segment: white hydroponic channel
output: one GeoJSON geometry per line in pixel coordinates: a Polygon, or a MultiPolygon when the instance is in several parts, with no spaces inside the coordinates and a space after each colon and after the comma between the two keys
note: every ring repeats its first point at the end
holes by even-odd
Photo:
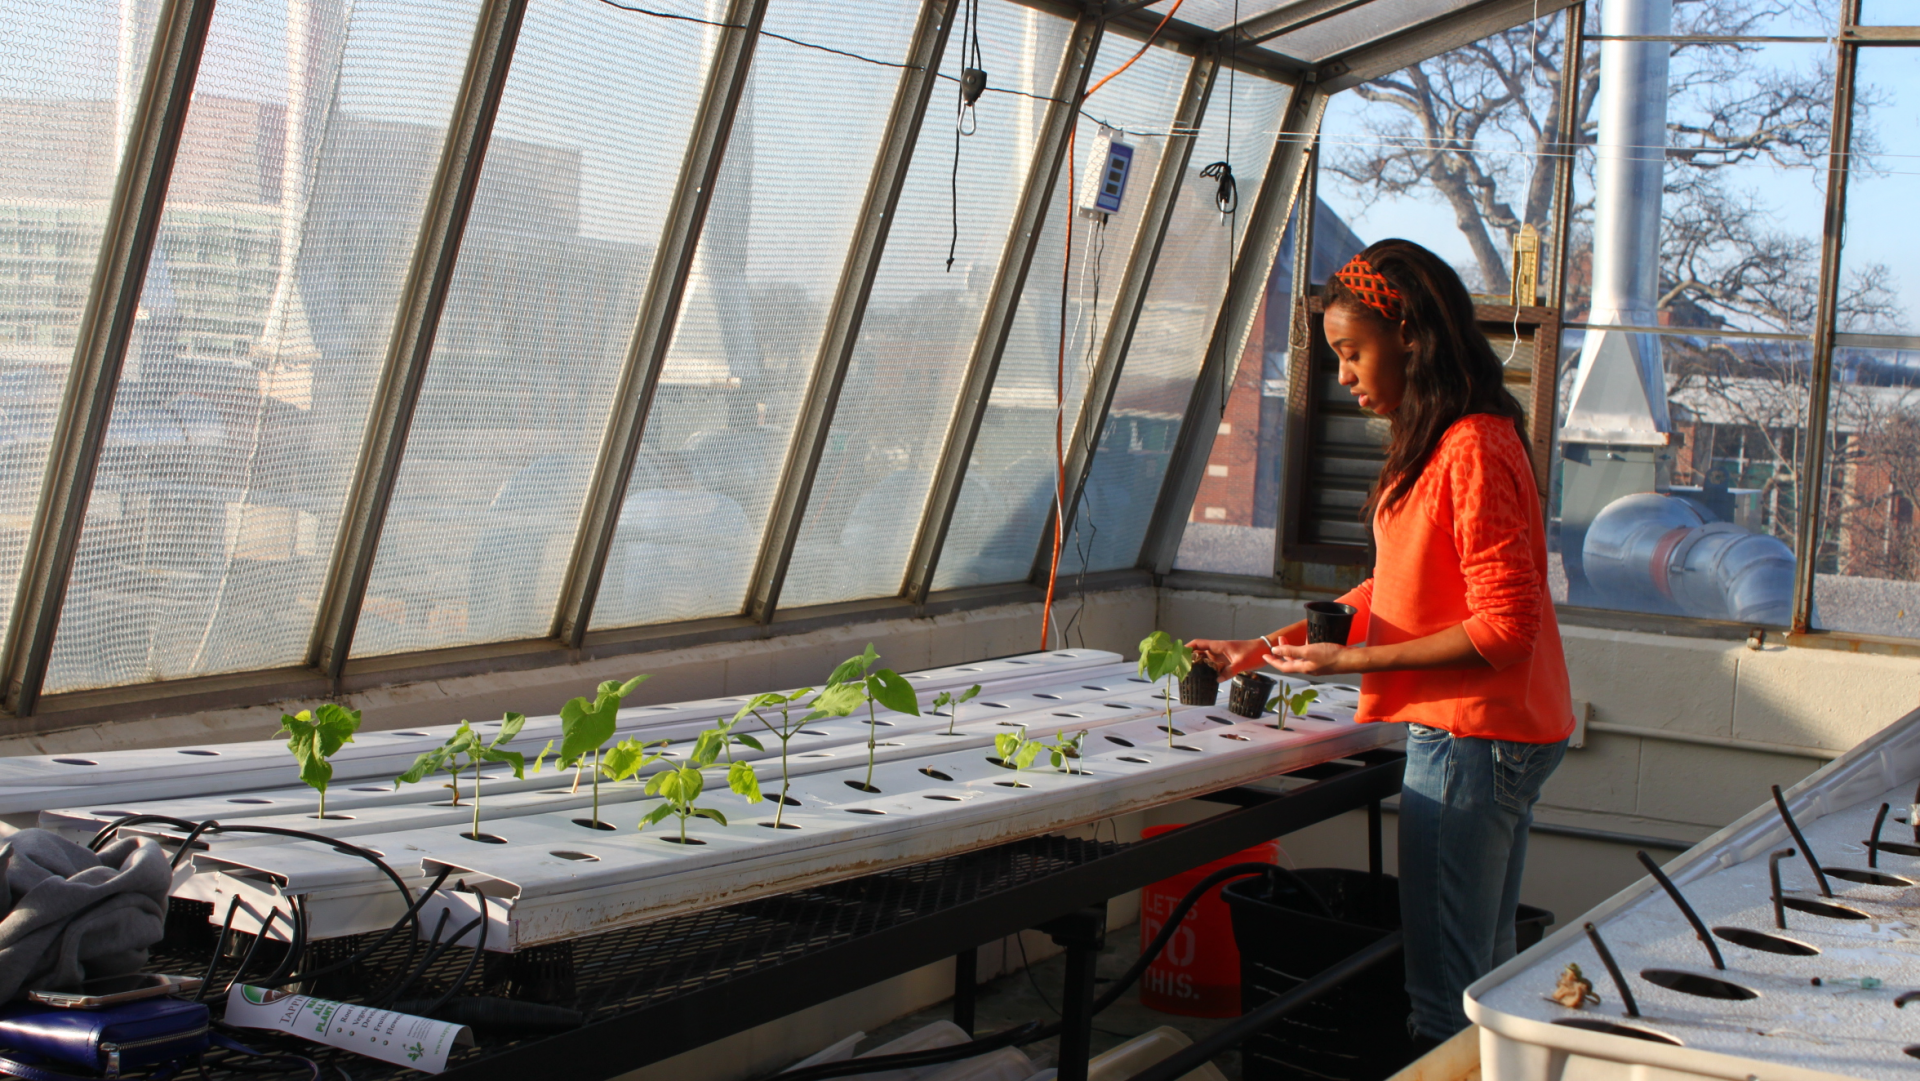
{"type": "MultiPolygon", "coordinates": [[[[1905,1049],[1920,1045],[1920,1009],[1896,1009],[1898,994],[1920,987],[1920,859],[1881,851],[1877,869],[1885,884],[1858,881],[1869,872],[1866,842],[1881,803],[1894,805],[1880,839],[1912,845],[1917,836],[1907,821],[1920,773],[1920,713],[1910,714],[1790,790],[1788,804],[1847,918],[1785,909],[1786,930],[1775,927],[1768,855],[1797,846],[1770,800],[1668,865],[1667,872],[1708,927],[1751,943],[1753,931],[1783,939],[1797,954],[1770,952],[1714,935],[1727,967],[1720,971],[1680,910],[1649,876],[1468,989],[1468,1013],[1482,1028],[1483,1072],[1488,1081],[1627,1081],[1653,1074],[1790,1081],[1848,1077],[1906,1081],[1920,1075],[1920,1062],[1905,1049]],[[1547,998],[1570,961],[1593,981],[1602,1004],[1573,1011],[1547,998]],[[1708,997],[1669,988],[1657,969],[1726,981],[1755,995],[1744,999],[1708,997]],[[1622,972],[1641,1016],[1631,1019],[1583,929],[1594,922],[1622,972]],[[1568,1025],[1618,1025],[1612,1032],[1568,1025]]],[[[1779,862],[1785,898],[1824,902],[1808,862],[1797,854],[1779,862]]]]}

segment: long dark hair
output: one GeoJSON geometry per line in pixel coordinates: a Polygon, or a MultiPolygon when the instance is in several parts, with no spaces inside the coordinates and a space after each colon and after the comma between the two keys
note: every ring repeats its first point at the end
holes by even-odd
{"type": "MultiPolygon", "coordinates": [[[[1415,485],[1448,429],[1465,415],[1488,414],[1510,418],[1524,446],[1527,441],[1525,416],[1518,402],[1504,385],[1502,363],[1476,322],[1472,297],[1454,269],[1426,248],[1404,239],[1389,239],[1374,243],[1360,255],[1401,294],[1401,312],[1411,344],[1406,360],[1405,389],[1401,402],[1389,417],[1391,435],[1382,472],[1368,500],[1365,512],[1369,524],[1376,508],[1395,506],[1415,485]]],[[[1344,305],[1348,311],[1398,334],[1398,328],[1334,277],[1327,285],[1326,306],[1344,305]]]]}

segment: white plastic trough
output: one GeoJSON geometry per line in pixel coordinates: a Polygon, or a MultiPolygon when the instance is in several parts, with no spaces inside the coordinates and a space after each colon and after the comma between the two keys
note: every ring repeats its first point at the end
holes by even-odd
{"type": "MultiPolygon", "coordinates": [[[[1867,871],[1866,841],[1881,803],[1894,805],[1881,840],[1912,843],[1916,836],[1906,821],[1920,775],[1920,711],[1880,732],[1788,791],[1788,806],[1830,880],[1833,899],[1865,918],[1838,919],[1787,909],[1785,931],[1774,925],[1767,855],[1796,845],[1770,799],[1664,868],[1707,926],[1773,934],[1817,951],[1804,957],[1767,952],[1715,937],[1728,968],[1717,972],[1684,916],[1651,878],[1643,879],[1467,989],[1467,1013],[1481,1028],[1482,1071],[1486,1081],[1639,1081],[1643,1079],[1722,1078],[1731,1081],[1811,1081],[1844,1077],[1907,1081],[1919,1077],[1920,1011],[1895,1009],[1893,999],[1920,986],[1920,892],[1913,885],[1868,885],[1831,875],[1831,869],[1867,871]],[[1640,974],[1656,968],[1727,980],[1758,995],[1739,1001],[1695,996],[1651,982],[1640,974]],[[1568,962],[1578,963],[1603,1000],[1599,1006],[1569,1010],[1546,998],[1568,962]],[[1642,1016],[1631,1020],[1582,926],[1595,923],[1624,975],[1642,1016]],[[1569,1022],[1624,1026],[1672,1043],[1570,1026],[1569,1022]],[[1879,980],[1881,987],[1862,989],[1861,977],[1879,980]]],[[[1785,897],[1822,901],[1808,863],[1798,855],[1779,863],[1785,897]]],[[[1881,852],[1877,870],[1905,883],[1920,882],[1920,859],[1881,852]]]]}

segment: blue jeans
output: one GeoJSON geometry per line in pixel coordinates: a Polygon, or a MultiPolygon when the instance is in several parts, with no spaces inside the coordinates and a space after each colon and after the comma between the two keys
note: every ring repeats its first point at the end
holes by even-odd
{"type": "Polygon", "coordinates": [[[1399,818],[1399,888],[1405,941],[1406,983],[1413,1009],[1411,1024],[1419,1036],[1443,1040],[1469,1025],[1461,1003],[1465,987],[1515,955],[1514,923],[1533,808],[1543,785],[1563,758],[1567,743],[1531,744],[1454,736],[1442,729],[1411,723],[1399,818]]]}

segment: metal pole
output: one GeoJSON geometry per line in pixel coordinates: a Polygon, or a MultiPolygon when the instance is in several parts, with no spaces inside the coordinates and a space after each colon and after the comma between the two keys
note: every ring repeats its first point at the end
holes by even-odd
{"type": "Polygon", "coordinates": [[[1294,248],[1289,279],[1287,346],[1288,394],[1283,415],[1281,457],[1275,505],[1273,556],[1273,576],[1278,582],[1297,585],[1299,575],[1288,558],[1289,544],[1300,527],[1297,518],[1289,520],[1289,503],[1292,491],[1300,485],[1300,477],[1290,476],[1291,443],[1306,426],[1306,402],[1295,400],[1294,388],[1309,386],[1313,355],[1309,306],[1313,288],[1313,258],[1318,200],[1317,194],[1321,152],[1317,143],[1310,148],[1301,191],[1295,203],[1299,209],[1294,222],[1294,248]]]}
{"type": "MultiPolygon", "coordinates": [[[[1187,180],[1189,163],[1219,67],[1218,55],[1198,55],[1190,67],[1164,153],[1147,198],[1134,247],[1116,294],[1110,318],[1067,450],[1065,497],[1061,534],[1068,537],[1074,527],[1076,514],[1110,410],[1111,404],[1168,229],[1174,205],[1187,180]]],[[[1051,571],[1055,508],[1049,511],[1034,564],[1033,579],[1044,584],[1051,571]]]]}
{"type": "Polygon", "coordinates": [[[1162,574],[1169,573],[1218,428],[1223,380],[1230,382],[1252,327],[1291,212],[1302,185],[1310,151],[1328,100],[1315,83],[1298,86],[1285,114],[1214,329],[1179,431],[1138,565],[1162,574]]]}
{"type": "MultiPolygon", "coordinates": [[[[1571,229],[1573,189],[1579,134],[1580,113],[1579,104],[1581,67],[1583,60],[1586,5],[1582,2],[1567,9],[1561,92],[1556,106],[1557,141],[1551,145],[1556,158],[1554,240],[1553,276],[1547,293],[1553,308],[1564,316],[1569,238],[1571,229]]],[[[1557,381],[1558,372],[1549,373],[1557,381]]],[[[1536,370],[1535,379],[1543,374],[1536,370]]]]}
{"type": "Polygon", "coordinates": [[[853,353],[901,192],[922,125],[959,0],[925,0],[911,45],[856,232],[827,321],[812,380],[800,405],[792,445],[747,593],[746,614],[762,623],[770,622],[778,602],[853,353]]]}
{"type": "Polygon", "coordinates": [[[4,640],[0,647],[0,681],[7,708],[19,717],[33,713],[41,691],[122,368],[214,8],[214,0],[168,0],[157,14],[154,39],[108,210],[102,246],[79,329],[74,356],[51,443],[4,640]]]}
{"type": "Polygon", "coordinates": [[[405,449],[406,440],[449,291],[456,260],[528,0],[488,0],[482,6],[450,128],[397,311],[387,354],[373,398],[359,459],[342,519],[308,651],[308,663],[337,682],[349,655],[367,585],[405,449]]]}
{"type": "Polygon", "coordinates": [[[730,0],[720,35],[654,264],[600,444],[551,633],[566,645],[578,648],[587,631],[658,381],[671,343],[721,164],[745,87],[769,0],[730,0]]]}
{"type": "Polygon", "coordinates": [[[965,474],[1045,222],[1056,179],[1066,153],[1091,64],[1103,33],[1104,21],[1089,12],[1076,21],[1055,80],[1030,167],[967,367],[904,576],[902,595],[917,605],[926,599],[964,482],[965,474]]]}
{"type": "Polygon", "coordinates": [[[1831,127],[1825,214],[1822,239],[1818,302],[1812,344],[1810,390],[1803,462],[1796,478],[1800,506],[1796,528],[1793,632],[1801,635],[1810,631],[1816,593],[1816,575],[1826,489],[1824,481],[1832,371],[1852,140],[1855,87],[1859,47],[1844,30],[1859,21],[1862,0],[1844,0],[1841,11],[1843,30],[1838,39],[1835,75],[1835,96],[1831,127]]]}

